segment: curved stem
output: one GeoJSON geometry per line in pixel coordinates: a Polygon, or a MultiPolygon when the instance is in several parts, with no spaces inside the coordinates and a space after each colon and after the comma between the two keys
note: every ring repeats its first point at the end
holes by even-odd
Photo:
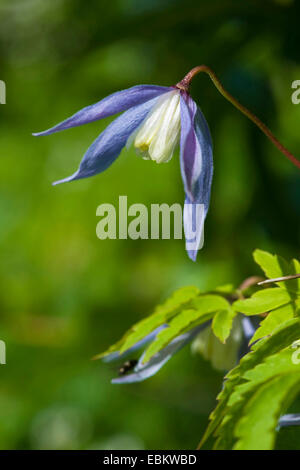
{"type": "Polygon", "coordinates": [[[218,90],[222,95],[225,98],[254,123],[258,126],[261,130],[282,153],[296,166],[300,169],[300,161],[290,152],[285,148],[273,134],[267,126],[255,115],[245,107],[226,90],[225,89],[216,75],[211,68],[205,65],[202,65],[195,67],[184,77],[182,81],[175,86],[185,91],[188,91],[191,80],[199,73],[203,72],[209,75],[210,78],[218,90]]]}

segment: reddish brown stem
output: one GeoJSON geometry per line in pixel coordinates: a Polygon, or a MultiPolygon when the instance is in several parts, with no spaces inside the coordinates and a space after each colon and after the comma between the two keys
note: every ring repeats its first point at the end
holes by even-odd
{"type": "Polygon", "coordinates": [[[210,78],[220,93],[240,111],[259,127],[260,129],[280,151],[282,153],[296,166],[300,169],[300,161],[290,152],[289,152],[273,134],[267,126],[255,115],[244,106],[225,89],[219,80],[214,72],[208,66],[204,65],[199,65],[201,66],[194,67],[180,82],[176,84],[176,87],[183,90],[188,92],[190,83],[195,76],[199,73],[203,72],[209,75],[210,78]]]}

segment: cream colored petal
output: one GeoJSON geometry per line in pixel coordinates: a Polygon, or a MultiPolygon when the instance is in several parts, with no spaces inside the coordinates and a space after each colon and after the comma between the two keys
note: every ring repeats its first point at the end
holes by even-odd
{"type": "Polygon", "coordinates": [[[180,95],[179,91],[175,90],[164,94],[158,101],[156,105],[141,125],[134,137],[134,146],[139,154],[142,154],[143,158],[150,158],[158,163],[169,161],[172,156],[175,148],[179,141],[180,129],[180,95]]]}

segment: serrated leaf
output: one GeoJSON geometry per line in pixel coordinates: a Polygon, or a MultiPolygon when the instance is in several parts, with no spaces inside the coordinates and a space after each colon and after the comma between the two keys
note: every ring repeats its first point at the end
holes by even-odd
{"type": "Polygon", "coordinates": [[[143,362],[146,363],[158,352],[166,346],[176,337],[193,327],[211,319],[214,313],[215,312],[220,309],[229,308],[229,303],[222,297],[215,295],[204,295],[198,297],[191,302],[193,309],[185,310],[180,313],[171,320],[169,327],[161,331],[153,342],[149,346],[146,351],[143,362]]]}
{"type": "Polygon", "coordinates": [[[286,260],[278,255],[274,255],[266,251],[261,250],[257,248],[253,253],[254,260],[261,268],[264,272],[268,278],[274,278],[283,276],[285,271],[288,269],[288,264],[286,260]]]}
{"type": "Polygon", "coordinates": [[[260,363],[240,376],[240,384],[236,386],[228,401],[228,406],[231,410],[231,415],[233,409],[237,403],[244,399],[249,392],[253,392],[253,390],[263,383],[271,379],[275,376],[288,373],[300,373],[300,364],[296,364],[293,360],[293,355],[295,351],[296,350],[290,346],[268,357],[260,363]]]}
{"type": "Polygon", "coordinates": [[[243,300],[238,300],[233,303],[233,308],[239,312],[243,313],[247,315],[256,315],[262,313],[264,313],[279,307],[288,303],[291,301],[291,294],[284,289],[279,287],[270,288],[264,289],[253,294],[251,298],[243,300]]]}
{"type": "Polygon", "coordinates": [[[259,339],[272,334],[272,333],[278,326],[284,322],[293,318],[294,314],[294,307],[293,303],[290,303],[278,308],[271,311],[267,316],[260,324],[260,327],[256,331],[254,335],[251,340],[251,344],[259,339]]]}
{"type": "MultiPolygon", "coordinates": [[[[296,374],[300,375],[299,367],[295,367],[292,363],[291,358],[291,351],[285,351],[285,357],[282,357],[282,351],[274,355],[264,363],[257,366],[252,370],[250,376],[249,371],[243,377],[244,381],[246,377],[249,373],[249,381],[241,384],[234,388],[224,412],[224,417],[217,431],[218,437],[213,449],[232,449],[236,443],[237,439],[236,432],[236,428],[242,417],[246,415],[248,411],[244,410],[251,399],[264,385],[282,374],[288,373],[293,376],[296,374]]],[[[269,432],[275,434],[275,428],[277,424],[276,419],[274,427],[269,429],[269,432]]],[[[285,411],[285,407],[282,406],[280,414],[285,411]]],[[[287,407],[287,401],[283,404],[287,407]]],[[[267,410],[269,406],[265,404],[267,410]]]]}
{"type": "Polygon", "coordinates": [[[229,303],[225,298],[220,296],[221,295],[208,294],[204,294],[206,295],[201,295],[193,299],[191,303],[192,307],[199,311],[200,313],[211,312],[219,310],[226,309],[225,310],[230,308],[230,304],[229,303]]]}
{"type": "Polygon", "coordinates": [[[187,306],[191,300],[197,297],[200,293],[199,289],[193,286],[188,286],[179,289],[173,293],[171,297],[166,300],[163,304],[156,307],[154,313],[138,322],[129,329],[118,342],[113,345],[104,352],[96,356],[95,359],[99,359],[113,352],[120,351],[120,353],[124,352],[130,348],[158,327],[165,323],[183,308],[187,306]]]}
{"type": "Polygon", "coordinates": [[[231,309],[222,310],[218,311],[215,315],[212,322],[212,329],[216,337],[224,344],[229,336],[231,331],[234,318],[237,314],[237,312],[230,308],[231,309]]]}
{"type": "MultiPolygon", "coordinates": [[[[240,364],[226,375],[223,389],[217,397],[218,404],[210,416],[210,422],[199,445],[200,448],[214,432],[220,436],[226,425],[230,427],[230,414],[233,410],[228,405],[229,401],[234,390],[239,384],[244,382],[243,375],[265,360],[269,356],[275,354],[283,349],[287,347],[300,337],[300,322],[299,318],[286,321],[274,330],[272,336],[262,339],[253,345],[251,352],[247,354],[241,359],[240,364]]],[[[226,435],[225,430],[221,436],[226,435]]]]}
{"type": "Polygon", "coordinates": [[[239,439],[233,448],[236,450],[272,450],[275,442],[275,435],[277,423],[281,413],[284,411],[293,400],[300,389],[300,372],[292,374],[284,375],[277,377],[261,386],[246,404],[243,415],[237,424],[235,430],[235,436],[239,439]]]}
{"type": "Polygon", "coordinates": [[[251,351],[242,358],[239,365],[228,374],[228,377],[240,376],[260,363],[268,356],[276,353],[284,348],[289,346],[292,342],[300,338],[300,321],[299,317],[294,319],[288,320],[277,327],[273,332],[272,337],[264,338],[252,345],[251,351]]]}
{"type": "Polygon", "coordinates": [[[225,411],[227,407],[228,400],[232,391],[234,387],[235,382],[238,379],[233,380],[229,381],[228,380],[224,382],[224,386],[220,393],[217,396],[217,401],[218,403],[216,407],[209,416],[209,423],[201,440],[198,446],[198,449],[201,449],[207,440],[215,433],[216,433],[225,415],[225,411]]]}
{"type": "Polygon", "coordinates": [[[125,351],[156,328],[165,323],[200,294],[198,288],[190,286],[178,290],[173,293],[172,297],[168,299],[165,303],[157,307],[153,315],[143,320],[131,328],[132,333],[126,338],[124,344],[122,345],[121,352],[125,351]]]}
{"type": "Polygon", "coordinates": [[[241,418],[245,413],[245,407],[251,398],[265,382],[272,380],[276,376],[283,374],[300,374],[300,364],[293,362],[293,355],[296,351],[292,347],[288,347],[272,355],[265,358],[264,360],[240,375],[235,381],[234,386],[231,386],[231,394],[228,396],[226,408],[223,407],[223,419],[217,431],[218,437],[214,449],[231,449],[236,441],[236,437],[234,431],[237,424],[241,418]]]}
{"type": "Polygon", "coordinates": [[[179,314],[170,322],[169,327],[159,332],[156,338],[149,346],[146,350],[144,358],[142,363],[147,363],[153,356],[166,346],[175,338],[187,331],[189,325],[191,324],[195,325],[196,320],[198,320],[198,324],[204,323],[212,317],[212,313],[208,313],[204,314],[200,317],[198,312],[194,310],[184,310],[179,314]]]}
{"type": "MultiPolygon", "coordinates": [[[[300,272],[300,264],[298,260],[293,260],[290,264],[283,258],[277,255],[274,255],[268,252],[262,250],[256,249],[253,254],[254,259],[256,262],[262,269],[266,275],[266,277],[270,279],[290,275],[296,274],[300,272]]],[[[300,282],[299,278],[294,280],[282,281],[277,282],[276,284],[281,287],[294,292],[299,292],[300,288],[300,282]]]]}

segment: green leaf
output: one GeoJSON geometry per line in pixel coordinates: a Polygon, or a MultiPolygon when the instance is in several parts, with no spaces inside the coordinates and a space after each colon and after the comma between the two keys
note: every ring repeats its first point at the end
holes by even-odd
{"type": "Polygon", "coordinates": [[[292,344],[278,352],[267,357],[260,363],[253,368],[249,369],[243,374],[240,377],[242,383],[236,387],[228,402],[228,406],[233,406],[239,398],[242,395],[249,391],[253,386],[253,384],[258,385],[278,375],[290,373],[300,373],[300,364],[295,364],[293,360],[293,355],[295,351],[292,344]],[[243,380],[247,380],[246,384],[243,380]]]}
{"type": "Polygon", "coordinates": [[[200,293],[199,289],[193,286],[188,286],[179,289],[173,293],[174,294],[161,305],[157,306],[153,314],[143,319],[131,327],[118,342],[113,345],[104,352],[97,355],[93,359],[99,359],[113,352],[118,351],[123,352],[130,348],[158,327],[166,322],[189,304],[191,300],[197,297],[200,293]]]}
{"type": "Polygon", "coordinates": [[[198,312],[203,313],[213,312],[224,309],[230,309],[230,305],[228,301],[223,297],[219,295],[207,294],[203,295],[201,295],[197,297],[192,300],[191,304],[198,312]]]}
{"type": "Polygon", "coordinates": [[[280,325],[275,329],[270,337],[264,338],[257,342],[253,345],[251,351],[242,358],[239,365],[228,374],[228,377],[232,377],[240,376],[260,363],[268,356],[276,353],[284,348],[289,346],[292,342],[300,338],[300,321],[299,317],[294,319],[288,320],[280,325]]]}
{"type": "Polygon", "coordinates": [[[284,289],[279,287],[275,287],[262,290],[253,294],[251,298],[243,300],[238,300],[233,303],[233,308],[239,312],[249,315],[255,315],[267,312],[290,302],[291,300],[291,294],[284,289]]]}
{"type": "MultiPolygon", "coordinates": [[[[290,374],[293,376],[297,373],[300,380],[300,364],[296,364],[293,360],[293,355],[296,351],[292,347],[288,347],[272,355],[267,357],[257,365],[239,376],[238,381],[235,378],[235,386],[231,388],[231,393],[227,401],[227,405],[223,410],[223,420],[217,431],[218,437],[214,448],[219,449],[229,449],[233,447],[236,439],[235,429],[240,420],[248,411],[244,410],[253,395],[267,382],[280,375],[285,375],[290,374]]],[[[275,427],[269,431],[275,434],[275,427]]],[[[283,405],[280,412],[284,411],[283,405]]]]}
{"type": "Polygon", "coordinates": [[[224,386],[221,392],[218,394],[217,399],[218,403],[215,409],[211,413],[209,417],[209,423],[207,428],[199,444],[198,448],[200,449],[211,436],[218,431],[218,427],[219,427],[223,420],[225,415],[225,411],[227,407],[228,400],[233,389],[237,379],[231,381],[227,380],[224,382],[224,386]]]}
{"type": "MultiPolygon", "coordinates": [[[[234,412],[233,407],[234,403],[231,398],[233,393],[239,385],[245,383],[244,375],[259,365],[270,356],[275,354],[289,346],[300,337],[300,319],[297,318],[286,321],[274,330],[272,336],[260,340],[252,346],[252,350],[241,359],[240,364],[227,374],[223,389],[217,397],[218,405],[213,411],[210,416],[210,422],[201,441],[199,446],[201,447],[213,433],[219,436],[219,441],[217,444],[220,448],[225,447],[230,448],[229,445],[231,441],[231,435],[233,435],[233,426],[230,414],[234,412]]],[[[292,360],[290,364],[292,368],[292,360]]]]}
{"type": "Polygon", "coordinates": [[[257,248],[253,253],[254,261],[259,265],[266,275],[267,278],[275,278],[280,277],[286,275],[284,274],[288,269],[288,264],[286,260],[278,255],[274,255],[266,251],[261,250],[257,248]]]}
{"type": "Polygon", "coordinates": [[[271,335],[274,330],[282,323],[288,320],[293,318],[294,314],[294,307],[292,303],[289,303],[270,312],[264,320],[260,323],[260,327],[256,331],[254,335],[251,340],[251,344],[259,339],[268,335],[271,335]]]}
{"type": "MultiPolygon", "coordinates": [[[[236,428],[242,417],[249,413],[245,409],[250,400],[259,390],[266,383],[278,376],[290,374],[294,376],[296,374],[300,375],[300,365],[293,363],[292,356],[295,350],[289,347],[270,356],[253,368],[247,371],[239,377],[239,384],[235,386],[227,402],[227,406],[223,410],[223,420],[217,431],[218,437],[214,447],[216,449],[229,449],[233,448],[236,441],[236,428]]],[[[289,404],[285,401],[281,407],[280,415],[285,411],[285,407],[289,404]]],[[[268,430],[273,436],[275,433],[275,428],[277,424],[277,419],[274,427],[268,430]]],[[[268,411],[267,403],[266,407],[268,411]]]]}
{"type": "MultiPolygon", "coordinates": [[[[267,278],[271,279],[300,273],[300,264],[298,260],[293,260],[290,264],[283,258],[277,255],[273,255],[267,252],[262,250],[256,249],[253,254],[254,259],[260,266],[266,275],[267,278]]],[[[280,281],[275,284],[281,287],[293,292],[300,292],[300,279],[294,279],[296,280],[280,281]]]]}
{"type": "Polygon", "coordinates": [[[209,313],[203,314],[200,319],[199,312],[192,310],[184,310],[171,321],[168,328],[164,329],[160,331],[156,338],[149,346],[146,350],[143,362],[144,363],[148,362],[153,356],[166,346],[175,338],[187,331],[189,324],[195,326],[196,319],[199,324],[203,323],[208,320],[212,317],[213,313],[209,313]]]}
{"type": "Polygon", "coordinates": [[[225,310],[221,310],[217,312],[213,319],[212,324],[212,329],[216,337],[223,343],[225,343],[230,334],[234,318],[237,314],[237,312],[230,308],[230,309],[225,310]]]}
{"type": "Polygon", "coordinates": [[[299,372],[300,367],[296,368],[291,360],[292,356],[290,347],[288,350],[280,351],[263,361],[253,368],[240,375],[236,380],[233,387],[231,383],[231,394],[227,394],[227,403],[225,409],[223,407],[223,417],[217,431],[218,438],[214,446],[215,449],[232,449],[236,441],[235,428],[237,424],[243,415],[245,406],[253,395],[265,382],[290,369],[293,372],[299,372]]]}
{"type": "Polygon", "coordinates": [[[247,403],[245,407],[243,415],[236,426],[235,433],[238,440],[234,447],[235,450],[271,450],[274,448],[277,423],[279,418],[282,413],[294,399],[300,389],[300,372],[296,374],[290,374],[277,377],[261,386],[247,403]]]}
{"type": "Polygon", "coordinates": [[[211,319],[214,313],[220,309],[227,309],[231,306],[223,297],[215,295],[204,295],[199,297],[198,297],[191,302],[193,309],[185,310],[173,318],[169,324],[169,327],[161,331],[153,342],[149,346],[146,351],[143,362],[146,363],[158,352],[165,347],[175,338],[179,335],[200,324],[211,319]]]}
{"type": "MultiPolygon", "coordinates": [[[[292,346],[288,347],[268,357],[258,365],[242,374],[240,377],[240,384],[236,386],[228,401],[227,405],[231,416],[233,415],[233,411],[239,403],[246,400],[249,394],[253,393],[258,386],[278,375],[290,373],[300,373],[300,365],[293,362],[293,355],[295,351],[292,346]]],[[[241,410],[239,409],[237,414],[241,415],[241,410]]]]}

